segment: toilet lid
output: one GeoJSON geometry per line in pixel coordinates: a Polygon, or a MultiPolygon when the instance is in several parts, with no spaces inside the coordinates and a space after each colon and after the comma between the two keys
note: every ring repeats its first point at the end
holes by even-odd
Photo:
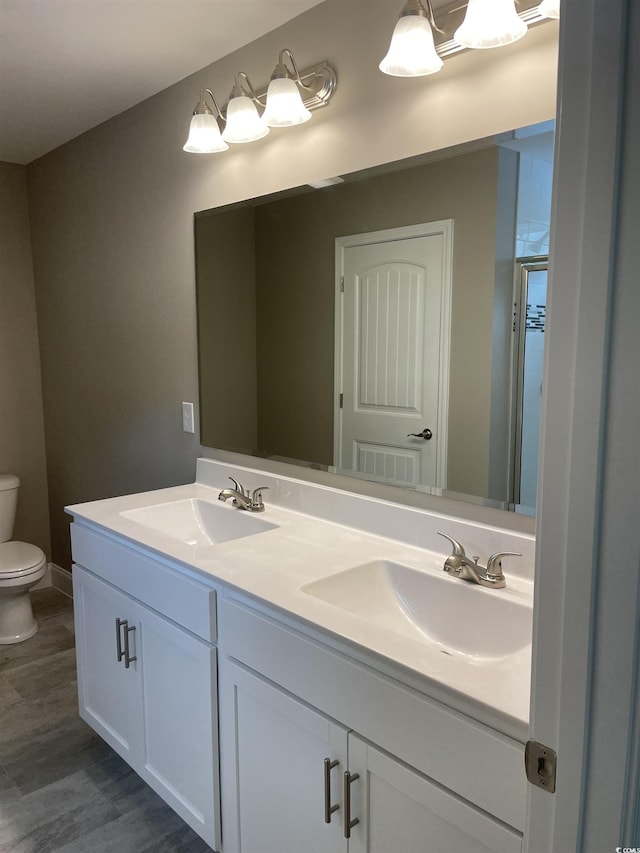
{"type": "Polygon", "coordinates": [[[47,561],[41,549],[34,545],[15,541],[0,543],[0,579],[14,577],[35,571],[47,561]]]}

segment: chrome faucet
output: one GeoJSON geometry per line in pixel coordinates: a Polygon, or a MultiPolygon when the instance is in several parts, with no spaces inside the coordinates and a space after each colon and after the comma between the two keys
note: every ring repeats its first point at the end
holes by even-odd
{"type": "Polygon", "coordinates": [[[232,477],[229,477],[235,488],[227,488],[222,490],[218,496],[218,500],[225,501],[231,499],[233,506],[251,512],[261,512],[265,510],[265,506],[262,499],[262,491],[267,490],[268,486],[262,486],[254,489],[251,493],[232,477]]]}
{"type": "Polygon", "coordinates": [[[453,549],[452,553],[445,561],[443,570],[453,576],[465,580],[490,588],[499,589],[506,587],[506,581],[502,569],[501,557],[506,556],[523,556],[517,552],[502,552],[494,554],[488,558],[486,569],[479,565],[477,556],[471,560],[466,556],[463,546],[456,540],[444,533],[437,533],[450,541],[453,549]]]}

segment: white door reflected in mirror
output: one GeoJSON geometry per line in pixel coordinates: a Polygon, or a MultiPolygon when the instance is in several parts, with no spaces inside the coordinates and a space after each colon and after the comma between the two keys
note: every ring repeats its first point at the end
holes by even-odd
{"type": "Polygon", "coordinates": [[[336,267],[339,271],[336,307],[336,345],[337,387],[341,389],[341,405],[335,407],[335,467],[341,473],[349,472],[397,485],[446,487],[450,312],[453,222],[447,220],[336,239],[336,267]],[[426,422],[434,425],[425,436],[423,430],[426,422]]]}

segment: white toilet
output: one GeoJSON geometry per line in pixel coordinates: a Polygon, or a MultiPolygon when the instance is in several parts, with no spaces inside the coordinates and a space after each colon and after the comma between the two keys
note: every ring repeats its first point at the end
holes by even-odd
{"type": "Polygon", "coordinates": [[[20,480],[12,475],[0,475],[0,644],[12,644],[26,640],[34,635],[38,630],[38,625],[33,616],[29,591],[33,585],[42,579],[46,571],[46,556],[39,547],[29,544],[10,540],[12,535],[20,480]]]}

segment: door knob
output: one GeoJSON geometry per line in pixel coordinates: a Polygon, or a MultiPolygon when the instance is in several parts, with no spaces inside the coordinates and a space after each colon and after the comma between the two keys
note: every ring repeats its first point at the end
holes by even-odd
{"type": "Polygon", "coordinates": [[[424,428],[421,433],[411,433],[406,436],[409,437],[415,437],[422,438],[425,440],[430,440],[433,435],[432,431],[428,428],[424,428]]]}

